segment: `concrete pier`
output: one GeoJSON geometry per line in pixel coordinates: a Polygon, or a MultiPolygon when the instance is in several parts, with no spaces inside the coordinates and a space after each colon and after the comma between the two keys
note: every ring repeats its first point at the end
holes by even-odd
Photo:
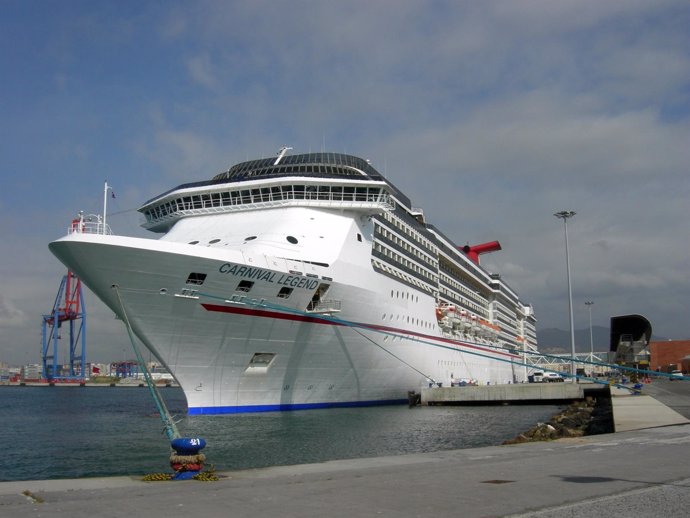
{"type": "Polygon", "coordinates": [[[584,399],[588,395],[608,394],[609,386],[589,383],[578,383],[562,382],[560,383],[537,383],[452,387],[435,387],[423,388],[421,392],[421,405],[453,405],[519,403],[552,403],[567,402],[584,399]]]}

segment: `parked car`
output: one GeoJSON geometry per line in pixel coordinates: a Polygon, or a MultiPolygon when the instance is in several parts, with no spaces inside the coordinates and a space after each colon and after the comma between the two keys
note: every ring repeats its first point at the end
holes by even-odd
{"type": "Polygon", "coordinates": [[[673,381],[674,380],[680,380],[684,379],[683,372],[680,370],[673,370],[670,375],[669,380],[673,381]]]}
{"type": "Polygon", "coordinates": [[[555,372],[545,372],[543,378],[542,382],[564,382],[564,377],[559,374],[555,372]]]}

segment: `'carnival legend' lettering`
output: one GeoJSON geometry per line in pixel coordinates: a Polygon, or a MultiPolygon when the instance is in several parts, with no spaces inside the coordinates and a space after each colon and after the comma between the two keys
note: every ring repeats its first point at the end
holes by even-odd
{"type": "Polygon", "coordinates": [[[303,288],[308,290],[312,290],[316,288],[318,284],[318,280],[308,278],[294,275],[280,274],[267,270],[229,263],[225,263],[218,268],[220,273],[241,277],[248,279],[252,279],[298,288],[303,288]]]}

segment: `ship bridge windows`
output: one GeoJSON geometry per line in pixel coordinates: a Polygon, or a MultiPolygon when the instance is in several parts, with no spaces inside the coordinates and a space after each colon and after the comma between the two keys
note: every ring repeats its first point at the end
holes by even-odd
{"type": "Polygon", "coordinates": [[[207,274],[203,273],[191,272],[186,280],[186,284],[197,285],[202,285],[204,282],[207,276],[207,274]]]}
{"type": "Polygon", "coordinates": [[[296,200],[305,200],[309,202],[371,204],[391,206],[392,201],[387,191],[380,186],[356,186],[300,184],[284,184],[273,186],[226,190],[219,189],[212,192],[189,195],[165,200],[142,211],[148,223],[155,223],[162,220],[180,216],[179,212],[200,211],[207,213],[223,212],[234,210],[244,205],[269,204],[273,206],[296,200]]]}
{"type": "Polygon", "coordinates": [[[298,239],[293,236],[287,236],[286,239],[289,243],[294,244],[298,244],[298,239]]]}

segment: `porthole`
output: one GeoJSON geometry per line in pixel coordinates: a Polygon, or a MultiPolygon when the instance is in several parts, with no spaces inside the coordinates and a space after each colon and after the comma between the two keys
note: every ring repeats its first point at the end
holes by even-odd
{"type": "Polygon", "coordinates": [[[214,239],[209,241],[209,244],[213,244],[217,243],[221,241],[220,239],[214,239]]]}
{"type": "Polygon", "coordinates": [[[257,238],[257,236],[249,236],[244,239],[245,241],[249,241],[253,240],[257,238]]]}
{"type": "Polygon", "coordinates": [[[292,236],[287,236],[287,241],[292,244],[297,244],[298,242],[297,238],[296,238],[292,236]]]}
{"type": "Polygon", "coordinates": [[[187,244],[194,245],[195,245],[199,243],[199,241],[197,240],[195,240],[190,242],[187,244]]]}

